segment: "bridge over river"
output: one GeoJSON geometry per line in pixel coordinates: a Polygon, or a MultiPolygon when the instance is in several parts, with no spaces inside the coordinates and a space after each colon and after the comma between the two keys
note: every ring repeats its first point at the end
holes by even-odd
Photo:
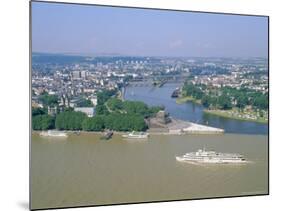
{"type": "Polygon", "coordinates": [[[162,76],[156,76],[144,78],[131,80],[128,85],[128,86],[135,87],[148,87],[153,85],[156,86],[160,87],[164,85],[166,83],[180,83],[178,84],[184,83],[185,79],[185,77],[181,75],[164,75],[162,76]]]}

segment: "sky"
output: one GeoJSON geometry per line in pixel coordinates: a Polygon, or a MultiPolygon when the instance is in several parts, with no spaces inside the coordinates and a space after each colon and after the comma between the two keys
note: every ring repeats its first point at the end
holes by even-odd
{"type": "Polygon", "coordinates": [[[268,17],[216,14],[192,12],[184,12],[157,10],[124,8],[97,6],[52,3],[32,2],[32,52],[60,53],[90,54],[114,54],[140,56],[210,57],[267,57],[268,45],[268,17]]]}

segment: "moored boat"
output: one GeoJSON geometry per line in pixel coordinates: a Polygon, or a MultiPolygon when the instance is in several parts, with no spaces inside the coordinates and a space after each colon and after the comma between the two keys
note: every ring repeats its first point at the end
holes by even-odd
{"type": "Polygon", "coordinates": [[[179,97],[180,93],[180,89],[177,87],[173,92],[171,96],[172,98],[176,98],[179,97]]]}
{"type": "Polygon", "coordinates": [[[121,136],[125,138],[139,139],[143,139],[148,138],[149,134],[150,133],[142,132],[136,132],[134,131],[127,134],[121,136]]]}
{"type": "Polygon", "coordinates": [[[53,130],[49,130],[47,131],[43,131],[39,134],[42,136],[49,137],[66,137],[68,136],[66,132],[62,131],[53,130]]]}

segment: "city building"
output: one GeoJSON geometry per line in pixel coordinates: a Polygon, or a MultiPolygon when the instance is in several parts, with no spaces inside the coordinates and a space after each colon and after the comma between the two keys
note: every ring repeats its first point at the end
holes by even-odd
{"type": "Polygon", "coordinates": [[[93,107],[76,107],[75,106],[74,111],[79,111],[84,113],[89,117],[93,117],[95,114],[95,108],[93,107]]]}

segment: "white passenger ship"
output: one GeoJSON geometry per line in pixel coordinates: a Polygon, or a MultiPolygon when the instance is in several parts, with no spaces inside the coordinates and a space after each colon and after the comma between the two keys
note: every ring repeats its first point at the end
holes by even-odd
{"type": "Polygon", "coordinates": [[[139,139],[143,139],[148,138],[149,134],[144,132],[137,132],[134,131],[132,132],[121,136],[125,138],[139,139]]]}
{"type": "Polygon", "coordinates": [[[49,137],[67,137],[67,133],[63,132],[64,131],[49,130],[47,131],[43,131],[39,134],[42,136],[49,137]]]}
{"type": "Polygon", "coordinates": [[[176,159],[177,161],[194,163],[209,163],[222,164],[226,164],[230,163],[235,164],[247,163],[247,162],[243,156],[239,154],[231,153],[221,153],[213,151],[207,151],[204,149],[200,149],[196,152],[192,152],[184,154],[186,155],[180,156],[176,156],[176,159]]]}

